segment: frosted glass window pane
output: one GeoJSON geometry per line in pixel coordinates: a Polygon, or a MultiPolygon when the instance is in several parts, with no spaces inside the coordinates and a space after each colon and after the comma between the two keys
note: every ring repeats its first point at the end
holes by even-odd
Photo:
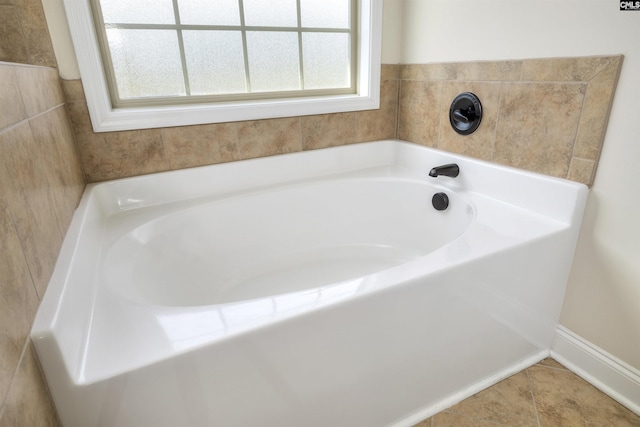
{"type": "Polygon", "coordinates": [[[301,22],[303,27],[328,28],[350,28],[350,0],[301,0],[301,22]]]}
{"type": "Polygon", "coordinates": [[[245,24],[249,26],[289,27],[297,27],[297,9],[296,0],[243,0],[245,19],[245,24]]]}
{"type": "Polygon", "coordinates": [[[105,24],[114,23],[175,24],[175,18],[172,1],[170,0],[104,0],[100,2],[105,24]]]}
{"type": "Polygon", "coordinates": [[[350,63],[349,50],[350,38],[348,34],[336,33],[303,33],[303,57],[304,83],[305,89],[344,88],[350,87],[350,63]]]}
{"type": "Polygon", "coordinates": [[[246,85],[242,44],[242,37],[240,31],[184,31],[183,36],[190,87],[192,95],[246,93],[246,85]]]}
{"type": "Polygon", "coordinates": [[[135,30],[107,29],[107,36],[112,57],[118,91],[121,99],[144,97],[186,95],[185,91],[179,50],[176,31],[166,30],[135,30]]]}
{"type": "Polygon", "coordinates": [[[240,25],[239,5],[238,0],[179,0],[180,21],[184,24],[199,25],[240,25]]]}
{"type": "Polygon", "coordinates": [[[247,32],[247,39],[250,79],[252,92],[261,91],[275,91],[296,90],[300,89],[299,76],[299,64],[298,41],[297,33],[281,32],[247,32]]]}

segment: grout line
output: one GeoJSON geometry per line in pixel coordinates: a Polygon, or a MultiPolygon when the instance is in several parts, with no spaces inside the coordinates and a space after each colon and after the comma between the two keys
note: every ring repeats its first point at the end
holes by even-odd
{"type": "Polygon", "coordinates": [[[532,401],[534,408],[534,410],[536,417],[538,427],[541,427],[541,424],[537,406],[533,389],[533,387],[530,375],[528,368],[525,371],[527,378],[532,401]]]}
{"type": "Polygon", "coordinates": [[[65,103],[63,102],[38,113],[32,116],[27,117],[18,121],[8,125],[0,129],[0,134],[4,133],[18,127],[23,124],[27,123],[31,120],[37,118],[57,109],[57,108],[64,107],[65,103]]]}
{"type": "Polygon", "coordinates": [[[401,84],[402,80],[400,78],[400,68],[398,68],[398,78],[396,81],[397,85],[396,86],[396,107],[395,128],[394,137],[395,139],[399,139],[399,130],[400,108],[400,100],[401,84]]]}
{"type": "Polygon", "coordinates": [[[396,123],[396,139],[401,139],[399,122],[401,117],[401,105],[402,107],[401,98],[403,84],[403,80],[399,79],[398,82],[398,95],[397,102],[396,123]]]}
{"type": "Polygon", "coordinates": [[[298,138],[298,151],[296,152],[302,152],[307,151],[304,147],[304,139],[302,121],[302,116],[297,116],[298,138]]]}
{"type": "Polygon", "coordinates": [[[171,164],[171,160],[167,154],[167,150],[165,132],[164,130],[168,128],[159,128],[160,140],[160,142],[162,146],[162,150],[163,162],[165,167],[169,169],[166,170],[174,170],[171,164]]]}
{"type": "Polygon", "coordinates": [[[441,81],[440,85],[438,98],[440,102],[436,109],[437,113],[437,130],[436,143],[435,148],[440,149],[442,133],[442,116],[447,113],[443,112],[446,111],[446,104],[443,98],[445,93],[446,93],[445,88],[445,82],[441,81]]]}
{"type": "Polygon", "coordinates": [[[500,84],[498,104],[496,116],[496,121],[493,134],[492,143],[491,156],[490,161],[495,161],[496,146],[498,130],[500,123],[502,107],[502,103],[504,91],[505,82],[501,82],[500,84]]]}
{"type": "Polygon", "coordinates": [[[580,113],[578,117],[578,121],[573,138],[573,142],[571,146],[571,150],[569,154],[569,163],[567,171],[565,178],[568,179],[570,175],[574,157],[574,154],[580,133],[580,131],[584,125],[583,120],[583,116],[588,95],[589,89],[589,84],[582,82],[585,87],[584,91],[583,98],[580,108],[580,113]]]}

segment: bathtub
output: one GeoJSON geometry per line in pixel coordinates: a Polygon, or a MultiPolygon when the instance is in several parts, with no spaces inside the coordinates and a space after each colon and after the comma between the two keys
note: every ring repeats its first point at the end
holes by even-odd
{"type": "Polygon", "coordinates": [[[558,318],[587,193],[584,185],[479,161],[399,141],[379,141],[118,180],[88,186],[66,236],[56,267],[32,328],[32,340],[64,426],[409,426],[548,356],[558,318]],[[456,162],[460,168],[459,177],[428,177],[431,167],[456,162]],[[447,210],[435,210],[431,197],[444,192],[450,201],[447,210]]]}

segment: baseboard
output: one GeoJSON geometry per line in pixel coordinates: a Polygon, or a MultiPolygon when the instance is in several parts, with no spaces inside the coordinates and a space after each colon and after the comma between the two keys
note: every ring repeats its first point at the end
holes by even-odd
{"type": "Polygon", "coordinates": [[[551,356],[572,371],[635,413],[640,415],[640,371],[620,360],[566,328],[562,326],[557,326],[555,337],[551,350],[551,356]]]}

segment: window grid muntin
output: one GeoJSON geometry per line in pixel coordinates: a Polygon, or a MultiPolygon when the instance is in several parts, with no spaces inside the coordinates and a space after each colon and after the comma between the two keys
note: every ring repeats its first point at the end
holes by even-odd
{"type": "Polygon", "coordinates": [[[356,0],[349,0],[349,15],[350,28],[301,27],[301,0],[296,0],[297,14],[297,27],[245,26],[244,0],[239,0],[240,25],[215,25],[181,24],[178,0],[172,0],[176,24],[142,24],[120,23],[105,23],[101,11],[100,0],[90,0],[99,36],[99,43],[103,57],[108,66],[106,68],[109,89],[114,107],[132,107],[149,105],[185,104],[218,101],[254,100],[277,98],[286,98],[350,94],[356,93],[357,77],[357,39],[356,0]],[[118,93],[118,87],[108,42],[106,40],[106,32],[108,28],[121,29],[152,30],[172,30],[177,32],[179,44],[186,95],[121,99],[118,93]],[[192,95],[189,85],[188,68],[182,34],[184,30],[201,31],[239,31],[242,35],[242,44],[247,92],[221,95],[192,95]],[[271,92],[252,92],[246,34],[252,31],[298,32],[298,52],[300,89],[271,92]],[[349,33],[349,64],[350,86],[346,88],[304,89],[304,73],[302,36],[304,32],[315,33],[349,33]]]}
{"type": "MultiPolygon", "coordinates": [[[[186,53],[184,45],[183,32],[182,28],[180,28],[175,32],[177,32],[178,44],[179,48],[182,68],[184,85],[186,93],[186,96],[190,96],[191,94],[187,64],[186,57],[186,53]]],[[[174,13],[174,20],[179,26],[181,22],[180,18],[180,14],[178,5],[177,0],[172,0],[173,7],[174,13]]]]}

